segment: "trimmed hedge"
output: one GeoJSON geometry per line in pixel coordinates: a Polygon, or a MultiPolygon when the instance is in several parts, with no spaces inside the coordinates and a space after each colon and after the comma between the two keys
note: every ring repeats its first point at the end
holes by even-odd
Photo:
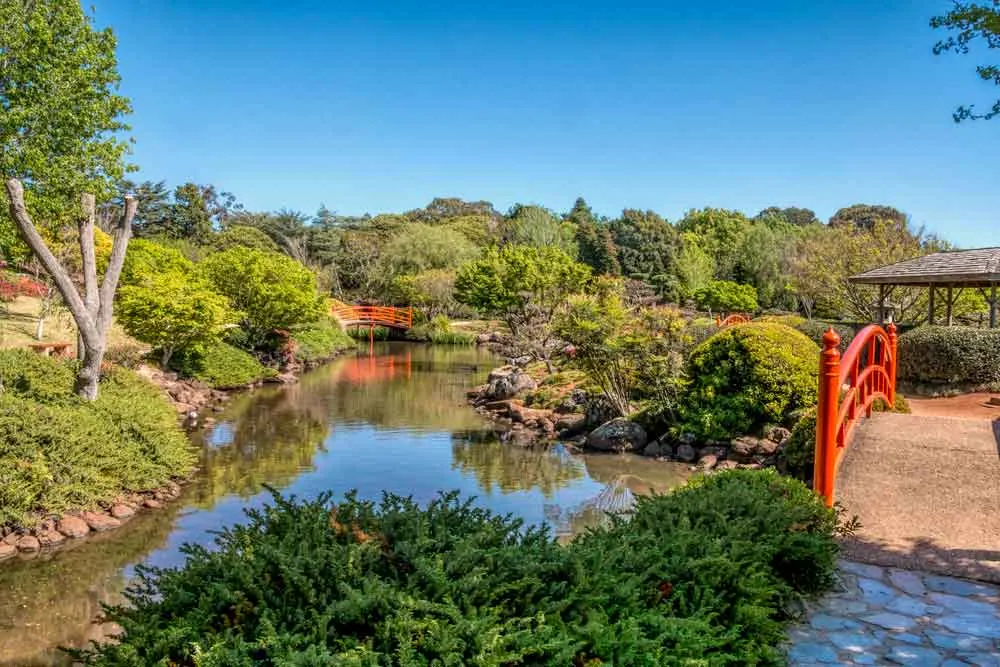
{"type": "Polygon", "coordinates": [[[802,483],[765,471],[737,471],[703,477],[668,495],[639,499],[632,521],[616,520],[561,547],[546,529],[524,527],[518,519],[493,514],[447,493],[421,509],[412,500],[386,494],[378,505],[348,494],[346,502],[334,506],[327,494],[314,501],[276,500],[261,510],[248,510],[248,524],[221,531],[213,549],[187,545],[187,562],[180,570],[138,568],[139,584],[129,590],[127,604],[106,611],[125,631],[120,642],[73,652],[75,657],[95,666],[197,665],[482,665],[730,665],[779,664],[788,601],[821,592],[833,582],[836,516],[802,483]]]}
{"type": "Polygon", "coordinates": [[[97,401],[85,402],[73,393],[74,371],[69,364],[24,350],[0,350],[0,372],[5,390],[0,394],[0,513],[0,525],[32,526],[44,516],[78,508],[92,508],[124,492],[146,490],[162,486],[170,479],[188,474],[196,458],[177,423],[176,413],[158,388],[125,369],[114,369],[102,378],[97,401]]]}
{"type": "Polygon", "coordinates": [[[292,335],[295,345],[295,358],[302,362],[313,362],[326,360],[331,358],[343,350],[355,347],[356,343],[337,323],[330,318],[325,318],[313,324],[293,330],[292,335]]]}
{"type": "Polygon", "coordinates": [[[855,336],[855,331],[852,326],[839,323],[817,320],[807,320],[794,326],[794,328],[803,333],[820,347],[823,345],[823,338],[826,332],[832,327],[840,337],[841,341],[839,347],[842,353],[845,351],[855,336]]]}
{"type": "Polygon", "coordinates": [[[964,390],[994,388],[1000,385],[1000,330],[967,327],[922,326],[908,332],[899,337],[897,376],[898,381],[934,391],[964,390]]]}
{"type": "Polygon", "coordinates": [[[691,353],[686,370],[690,383],[681,400],[680,413],[682,428],[703,440],[720,440],[761,431],[765,426],[786,423],[794,412],[815,405],[817,393],[819,348],[802,333],[781,324],[752,322],[722,330],[705,341],[691,353]]]}
{"type": "Polygon", "coordinates": [[[264,366],[253,356],[242,350],[225,343],[220,342],[180,351],[171,358],[170,366],[184,377],[198,380],[213,388],[226,389],[242,387],[276,375],[276,370],[264,366]]]}

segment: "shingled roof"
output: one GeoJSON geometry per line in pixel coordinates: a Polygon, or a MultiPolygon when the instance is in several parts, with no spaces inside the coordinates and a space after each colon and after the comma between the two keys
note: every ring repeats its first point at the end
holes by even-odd
{"type": "Polygon", "coordinates": [[[939,252],[881,267],[850,277],[849,282],[867,284],[906,285],[948,285],[972,287],[982,287],[1000,284],[1000,248],[993,247],[970,250],[939,252]]]}

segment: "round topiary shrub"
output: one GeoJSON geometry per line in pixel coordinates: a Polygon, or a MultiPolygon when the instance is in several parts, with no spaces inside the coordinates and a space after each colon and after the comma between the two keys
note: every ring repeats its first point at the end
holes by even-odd
{"type": "Polygon", "coordinates": [[[788,423],[791,413],[815,405],[817,393],[819,347],[800,332],[784,325],[771,323],[749,323],[720,331],[694,349],[688,361],[686,369],[690,384],[681,402],[680,411],[682,427],[703,440],[721,440],[744,434],[760,432],[766,425],[788,423]]]}
{"type": "Polygon", "coordinates": [[[939,391],[991,388],[1000,384],[1000,330],[968,327],[923,326],[912,330],[899,337],[897,379],[901,382],[932,393],[939,391]]]}

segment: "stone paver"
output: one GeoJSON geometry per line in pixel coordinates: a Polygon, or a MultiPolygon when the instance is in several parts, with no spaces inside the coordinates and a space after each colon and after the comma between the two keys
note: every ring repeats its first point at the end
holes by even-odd
{"type": "Polygon", "coordinates": [[[1000,586],[913,571],[882,567],[850,561],[840,561],[840,590],[808,605],[806,617],[790,629],[786,653],[790,665],[797,667],[812,665],[880,665],[918,667],[1000,667],[1000,586]]]}

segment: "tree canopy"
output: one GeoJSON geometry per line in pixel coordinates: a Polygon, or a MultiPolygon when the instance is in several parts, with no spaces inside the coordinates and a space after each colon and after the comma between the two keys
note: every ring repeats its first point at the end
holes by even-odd
{"type": "MultiPolygon", "coordinates": [[[[946,38],[938,41],[933,48],[935,55],[952,52],[965,55],[969,53],[972,45],[980,41],[988,49],[1000,48],[1000,2],[993,0],[987,2],[971,2],[955,1],[951,10],[945,14],[933,17],[930,21],[931,28],[944,29],[953,33],[946,38]]],[[[1000,114],[1000,99],[996,99],[985,113],[980,113],[975,110],[975,105],[959,106],[952,116],[955,122],[972,119],[990,119],[1000,114]]],[[[1000,66],[993,64],[976,65],[976,73],[982,81],[1000,86],[1000,66]]]]}

